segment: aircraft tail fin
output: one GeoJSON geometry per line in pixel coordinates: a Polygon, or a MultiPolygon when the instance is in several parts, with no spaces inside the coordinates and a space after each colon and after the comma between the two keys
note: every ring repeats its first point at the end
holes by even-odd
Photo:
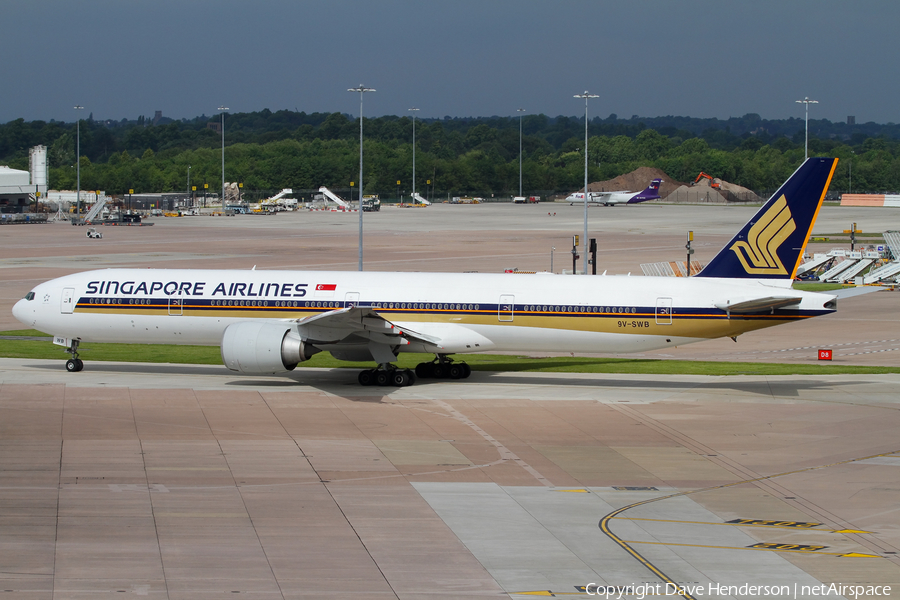
{"type": "Polygon", "coordinates": [[[662,179],[653,179],[648,187],[628,200],[628,203],[634,203],[643,202],[649,200],[659,199],[660,197],[658,193],[662,179]]]}
{"type": "Polygon", "coordinates": [[[760,279],[793,279],[801,260],[811,232],[837,164],[837,159],[812,157],[804,162],[738,233],[707,265],[696,277],[708,277],[760,279]]]}

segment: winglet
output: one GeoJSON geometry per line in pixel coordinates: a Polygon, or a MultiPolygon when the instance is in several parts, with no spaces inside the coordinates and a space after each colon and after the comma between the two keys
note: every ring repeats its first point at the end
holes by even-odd
{"type": "Polygon", "coordinates": [[[741,230],[709,263],[696,277],[706,277],[761,279],[793,279],[801,260],[811,232],[837,164],[837,159],[813,157],[805,161],[741,230]]]}

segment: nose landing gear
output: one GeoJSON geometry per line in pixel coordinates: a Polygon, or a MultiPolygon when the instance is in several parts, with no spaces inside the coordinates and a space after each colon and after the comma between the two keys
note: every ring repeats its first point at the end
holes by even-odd
{"type": "Polygon", "coordinates": [[[66,370],[69,372],[79,372],[83,370],[84,364],[82,360],[78,356],[77,348],[78,348],[80,341],[77,339],[73,339],[70,344],[71,345],[64,350],[73,356],[66,363],[66,370]]]}

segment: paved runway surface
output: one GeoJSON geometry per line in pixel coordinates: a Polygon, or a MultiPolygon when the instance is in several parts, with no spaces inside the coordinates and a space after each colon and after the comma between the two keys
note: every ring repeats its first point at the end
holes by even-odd
{"type": "MultiPolygon", "coordinates": [[[[688,585],[696,597],[759,597],[715,586],[787,586],[801,598],[816,598],[812,586],[832,583],[900,588],[900,468],[900,375],[768,376],[764,368],[736,377],[481,373],[459,382],[425,382],[398,390],[357,387],[354,370],[298,370],[287,377],[241,377],[217,366],[88,363],[83,373],[67,374],[60,361],[0,359],[0,598],[72,599],[132,596],[178,599],[236,598],[520,598],[595,594],[599,586],[688,585]]],[[[160,219],[153,228],[106,228],[104,240],[87,240],[81,228],[59,225],[7,227],[0,239],[0,328],[17,329],[8,308],[37,282],[85,268],[120,266],[355,269],[357,215],[303,213],[270,217],[160,219]]],[[[581,232],[580,207],[483,205],[384,211],[367,218],[367,264],[374,268],[451,271],[548,268],[551,245],[559,271],[569,234],[581,232]]],[[[670,357],[810,363],[821,345],[834,346],[836,363],[899,366],[897,293],[881,292],[842,301],[839,312],[829,317],[669,351],[670,357]]],[[[601,237],[601,260],[611,273],[640,272],[640,262],[682,259],[685,230],[705,231],[696,258],[707,261],[753,211],[742,207],[655,207],[590,210],[601,237]]],[[[880,231],[899,211],[824,209],[816,232],[838,232],[856,220],[864,231],[880,231]]]]}
{"type": "Polygon", "coordinates": [[[91,363],[83,373],[68,374],[54,361],[0,359],[0,532],[0,587],[22,598],[96,598],[119,592],[163,598],[341,598],[518,598],[524,592],[578,593],[578,585],[625,586],[667,581],[694,585],[814,585],[831,582],[897,586],[900,579],[897,491],[900,486],[900,400],[896,392],[900,376],[718,377],[477,373],[464,382],[431,383],[390,391],[355,386],[353,370],[299,370],[290,377],[236,377],[220,367],[91,363]],[[616,540],[599,528],[604,516],[631,505],[606,523],[616,540]]]}

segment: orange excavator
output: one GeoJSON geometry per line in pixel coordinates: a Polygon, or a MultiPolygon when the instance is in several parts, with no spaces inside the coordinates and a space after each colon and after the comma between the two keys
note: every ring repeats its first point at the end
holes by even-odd
{"type": "Polygon", "coordinates": [[[709,186],[715,188],[720,188],[720,183],[713,178],[713,177],[709,175],[704,172],[700,172],[695,180],[691,185],[696,185],[700,180],[704,178],[710,181],[709,186]]]}

